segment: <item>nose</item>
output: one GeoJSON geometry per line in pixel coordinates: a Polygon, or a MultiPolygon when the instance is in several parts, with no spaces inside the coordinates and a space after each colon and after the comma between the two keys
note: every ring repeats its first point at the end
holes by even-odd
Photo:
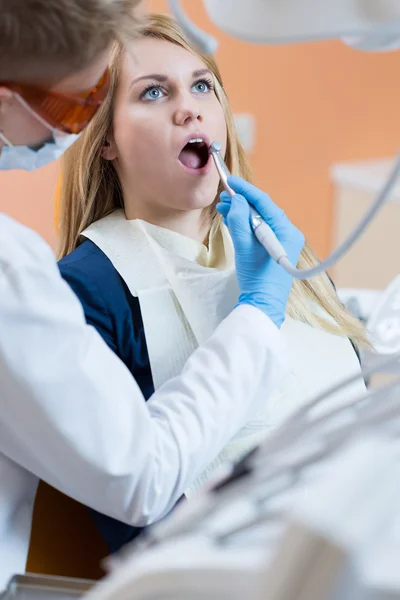
{"type": "Polygon", "coordinates": [[[180,126],[186,125],[193,121],[197,120],[201,121],[202,117],[199,104],[197,100],[193,96],[190,92],[185,90],[179,94],[173,116],[173,121],[175,125],[180,126]]]}

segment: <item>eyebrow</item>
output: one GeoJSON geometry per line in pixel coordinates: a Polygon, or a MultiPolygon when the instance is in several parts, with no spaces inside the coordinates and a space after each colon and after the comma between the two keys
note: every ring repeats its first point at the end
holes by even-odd
{"type": "MultiPolygon", "coordinates": [[[[151,79],[160,82],[166,82],[169,78],[165,75],[155,73],[151,74],[148,74],[137,78],[133,80],[130,87],[131,87],[139,81],[151,79]]],[[[202,76],[207,75],[207,74],[212,75],[211,71],[206,68],[202,69],[196,70],[192,73],[192,77],[194,78],[202,76]]]]}

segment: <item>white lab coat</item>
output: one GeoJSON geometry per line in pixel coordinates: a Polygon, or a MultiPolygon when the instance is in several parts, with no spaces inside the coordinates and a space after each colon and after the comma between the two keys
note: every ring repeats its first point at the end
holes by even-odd
{"type": "Polygon", "coordinates": [[[181,374],[161,387],[147,403],[127,369],[105,344],[94,329],[86,325],[80,303],[60,276],[51,250],[37,235],[5,216],[0,217],[0,590],[13,573],[24,571],[29,541],[33,504],[39,478],[94,509],[128,523],[141,526],[158,519],[167,513],[188,486],[216,456],[223,446],[257,410],[259,400],[254,392],[261,384],[271,391],[285,372],[285,352],[280,332],[270,320],[254,307],[244,306],[234,310],[204,345],[192,355],[181,374]]]}

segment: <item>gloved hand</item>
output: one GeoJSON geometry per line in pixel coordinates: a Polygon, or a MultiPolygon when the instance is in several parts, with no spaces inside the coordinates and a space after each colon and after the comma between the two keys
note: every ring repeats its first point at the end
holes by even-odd
{"type": "Polygon", "coordinates": [[[304,236],[289,220],[283,211],[272,202],[268,195],[239,177],[230,176],[228,180],[229,186],[237,193],[232,199],[225,190],[220,196],[221,200],[217,207],[230,231],[235,250],[236,272],[240,290],[239,304],[250,304],[260,309],[280,328],[285,318],[287,301],[291,290],[293,278],[279,265],[272,259],[258,241],[251,228],[249,204],[253,206],[271,228],[285,249],[292,264],[296,266],[304,243],[304,236]]]}

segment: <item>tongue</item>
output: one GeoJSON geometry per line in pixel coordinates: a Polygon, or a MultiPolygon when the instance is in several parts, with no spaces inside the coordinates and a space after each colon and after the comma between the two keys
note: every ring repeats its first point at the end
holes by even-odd
{"type": "Polygon", "coordinates": [[[184,165],[189,168],[198,169],[202,166],[202,162],[198,152],[193,149],[186,147],[181,151],[179,158],[180,162],[184,165]]]}

